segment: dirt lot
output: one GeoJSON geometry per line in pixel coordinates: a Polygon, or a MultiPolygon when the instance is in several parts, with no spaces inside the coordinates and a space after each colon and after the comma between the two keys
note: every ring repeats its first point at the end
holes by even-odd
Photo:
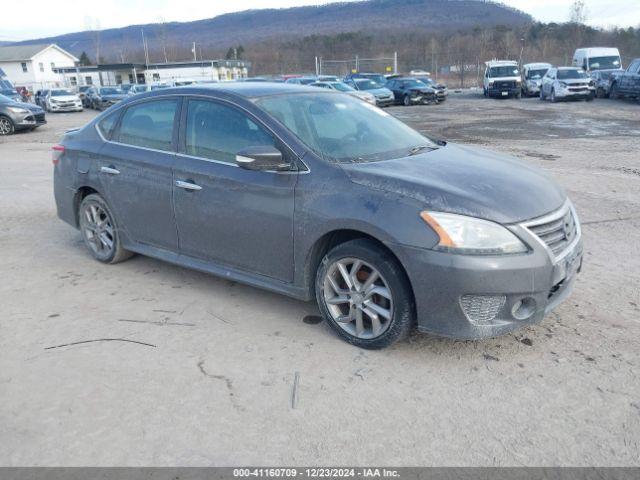
{"type": "Polygon", "coordinates": [[[52,192],[50,148],[65,129],[85,123],[94,113],[48,115],[49,124],[35,132],[0,139],[0,438],[0,465],[233,465],[238,464],[537,465],[640,465],[640,104],[609,101],[550,104],[536,100],[486,100],[478,96],[454,95],[443,105],[389,110],[420,129],[452,140],[508,152],[544,169],[567,189],[582,219],[586,258],[573,296],[541,324],[501,338],[475,342],[454,341],[421,335],[384,351],[361,351],[338,340],[323,323],[304,322],[306,316],[318,314],[315,306],[138,256],[118,266],[104,266],[92,260],[83,248],[79,234],[56,218],[52,192]],[[102,338],[122,338],[148,343],[98,342],[51,349],[47,347],[102,338]],[[291,397],[297,379],[295,406],[291,397]]]}

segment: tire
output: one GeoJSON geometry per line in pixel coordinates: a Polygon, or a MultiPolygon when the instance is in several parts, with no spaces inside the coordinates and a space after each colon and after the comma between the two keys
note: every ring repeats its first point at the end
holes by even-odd
{"type": "Polygon", "coordinates": [[[606,98],[606,95],[603,88],[598,88],[596,92],[596,97],[600,99],[606,98]]]}
{"type": "Polygon", "coordinates": [[[406,106],[411,106],[411,101],[409,95],[405,95],[403,99],[403,105],[406,106]]]}
{"type": "Polygon", "coordinates": [[[338,336],[357,347],[368,349],[377,349],[384,348],[406,337],[410,332],[415,321],[415,310],[411,286],[401,265],[385,250],[372,240],[366,239],[357,239],[336,246],[323,258],[316,272],[315,292],[320,312],[325,320],[338,336]],[[374,271],[377,275],[371,286],[366,286],[368,279],[370,282],[374,271]],[[346,282],[345,278],[349,279],[351,286],[346,282]],[[372,289],[378,292],[371,293],[372,289]]]}
{"type": "Polygon", "coordinates": [[[133,253],[123,248],[121,242],[120,234],[114,217],[106,201],[98,194],[90,194],[85,197],[80,204],[78,211],[80,230],[84,242],[91,255],[97,260],[103,263],[114,264],[121,262],[131,257],[133,253]]]}
{"type": "Polygon", "coordinates": [[[542,88],[540,90],[539,99],[542,101],[546,100],[545,99],[544,92],[542,88]]]}
{"type": "Polygon", "coordinates": [[[590,93],[586,98],[585,100],[588,102],[590,102],[594,100],[595,96],[595,94],[594,93],[590,93]]]}
{"type": "Polygon", "coordinates": [[[609,97],[612,99],[619,99],[620,97],[617,83],[614,83],[611,85],[609,97]]]}
{"type": "Polygon", "coordinates": [[[486,99],[488,96],[488,92],[486,88],[483,88],[483,94],[486,99]]]}
{"type": "Polygon", "coordinates": [[[522,96],[522,95],[520,92],[516,94],[515,97],[516,99],[520,100],[522,96]]]}
{"type": "Polygon", "coordinates": [[[558,100],[555,95],[555,91],[553,88],[551,91],[550,99],[552,103],[557,103],[558,100]]]}
{"type": "Polygon", "coordinates": [[[15,133],[15,126],[13,122],[9,117],[0,114],[0,136],[6,136],[15,133]]]}

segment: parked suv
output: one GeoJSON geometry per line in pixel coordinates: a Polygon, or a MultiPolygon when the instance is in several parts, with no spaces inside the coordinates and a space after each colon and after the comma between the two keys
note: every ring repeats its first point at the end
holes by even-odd
{"type": "Polygon", "coordinates": [[[540,100],[548,99],[554,103],[560,100],[569,100],[571,99],[592,101],[595,97],[595,84],[585,71],[580,68],[574,67],[554,67],[549,69],[543,78],[540,93],[540,100]]]}
{"type": "Polygon", "coordinates": [[[99,110],[103,110],[115,104],[124,99],[127,95],[123,90],[118,87],[95,87],[87,92],[87,98],[90,108],[99,110]]]}
{"type": "Polygon", "coordinates": [[[628,97],[634,97],[640,100],[640,58],[639,58],[632,61],[625,72],[612,74],[610,80],[610,94],[611,98],[628,97]]]}
{"type": "Polygon", "coordinates": [[[421,331],[461,338],[494,337],[539,321],[569,295],[582,263],[581,230],[575,210],[564,191],[543,172],[504,155],[432,140],[366,102],[329,90],[294,85],[238,82],[212,87],[189,87],[153,92],[129,98],[98,116],[80,130],[68,132],[53,149],[54,193],[59,217],[79,229],[88,252],[101,263],[118,263],[136,252],[305,300],[315,299],[326,322],[344,340],[363,348],[382,348],[404,337],[416,326],[421,331]]]}
{"type": "Polygon", "coordinates": [[[44,110],[40,107],[31,103],[19,102],[0,94],[0,136],[9,135],[20,130],[32,130],[46,123],[44,110]]]}
{"type": "Polygon", "coordinates": [[[514,61],[501,61],[494,60],[485,63],[486,67],[483,82],[483,91],[485,97],[490,97],[509,98],[507,97],[521,98],[521,77],[519,72],[518,63],[514,61]]]}

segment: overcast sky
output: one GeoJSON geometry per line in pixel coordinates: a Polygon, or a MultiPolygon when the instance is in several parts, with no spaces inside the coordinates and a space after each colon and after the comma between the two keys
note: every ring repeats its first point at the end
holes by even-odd
{"type": "MultiPolygon", "coordinates": [[[[46,0],[31,0],[23,3],[13,0],[7,0],[3,8],[2,20],[0,24],[0,40],[18,40],[36,38],[84,30],[95,24],[95,17],[99,18],[99,24],[101,29],[137,24],[158,22],[161,18],[167,21],[186,21],[213,17],[219,14],[255,8],[280,8],[284,7],[331,3],[331,0],[236,0],[232,2],[217,0],[103,0],[96,1],[46,0]]],[[[599,26],[640,26],[640,0],[586,0],[588,11],[588,23],[599,26]]],[[[570,6],[574,0],[503,0],[502,3],[518,8],[532,15],[538,20],[559,22],[568,20],[570,6]]]]}

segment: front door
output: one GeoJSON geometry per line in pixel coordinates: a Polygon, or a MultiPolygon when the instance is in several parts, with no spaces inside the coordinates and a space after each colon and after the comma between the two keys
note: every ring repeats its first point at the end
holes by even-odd
{"type": "Polygon", "coordinates": [[[188,99],[182,118],[180,149],[174,175],[174,192],[175,212],[181,253],[252,273],[256,273],[287,282],[293,280],[293,224],[294,192],[297,176],[295,172],[282,173],[244,170],[235,164],[235,154],[246,147],[269,145],[278,147],[287,159],[294,160],[286,147],[278,142],[265,128],[243,111],[227,103],[201,99],[188,99]]]}
{"type": "Polygon", "coordinates": [[[100,152],[99,174],[109,203],[113,210],[119,227],[124,229],[132,240],[168,250],[177,250],[177,235],[172,206],[172,190],[173,184],[172,169],[175,159],[175,148],[177,136],[177,123],[180,101],[177,97],[132,104],[123,114],[120,125],[114,133],[112,141],[106,142],[100,152]]]}

